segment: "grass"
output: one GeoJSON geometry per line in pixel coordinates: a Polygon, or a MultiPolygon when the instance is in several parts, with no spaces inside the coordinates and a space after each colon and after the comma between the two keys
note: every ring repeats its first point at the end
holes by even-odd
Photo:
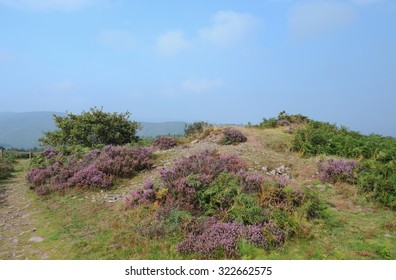
{"type": "MultiPolygon", "coordinates": [[[[167,235],[155,232],[157,225],[153,224],[154,207],[141,206],[135,209],[125,210],[122,200],[111,204],[104,198],[111,193],[124,194],[145,181],[146,175],[142,173],[131,179],[118,180],[115,187],[108,192],[71,190],[62,195],[56,194],[40,197],[28,189],[23,179],[28,167],[28,160],[22,160],[18,162],[16,177],[18,181],[15,185],[31,204],[27,210],[32,211],[31,222],[37,230],[35,234],[44,238],[44,242],[34,244],[24,253],[27,258],[39,258],[32,252],[39,250],[47,253],[49,259],[191,259],[197,256],[181,254],[175,248],[181,240],[181,236],[176,233],[167,235]]],[[[293,177],[299,183],[317,189],[321,198],[328,204],[330,217],[327,221],[319,220],[311,225],[312,237],[304,239],[295,238],[288,240],[283,248],[268,252],[245,243],[240,243],[241,258],[246,259],[316,260],[363,259],[375,260],[380,259],[396,259],[396,213],[381,206],[370,202],[351,185],[324,185],[311,177],[316,171],[316,158],[304,159],[284,148],[290,144],[291,136],[280,129],[271,129],[263,130],[239,128],[248,138],[248,142],[235,147],[221,147],[227,152],[237,149],[252,168],[260,170],[263,165],[274,169],[284,163],[288,166],[293,177]]],[[[163,152],[155,159],[159,163],[175,156],[173,152],[163,152]]],[[[21,246],[28,244],[21,241],[21,246]]]]}

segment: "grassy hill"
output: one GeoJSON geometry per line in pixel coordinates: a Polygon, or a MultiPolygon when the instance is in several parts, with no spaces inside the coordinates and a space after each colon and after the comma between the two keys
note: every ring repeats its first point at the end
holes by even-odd
{"type": "MultiPolygon", "coordinates": [[[[303,157],[301,153],[291,151],[294,135],[283,127],[265,129],[236,127],[248,138],[246,142],[233,145],[222,145],[224,128],[215,128],[196,139],[181,139],[182,143],[175,148],[155,151],[152,168],[139,172],[133,177],[116,179],[112,187],[106,190],[82,188],[76,188],[40,196],[28,189],[24,180],[29,162],[20,160],[16,177],[4,182],[9,196],[3,199],[22,220],[14,219],[8,224],[2,224],[1,254],[0,259],[179,259],[207,258],[222,259],[226,258],[249,259],[396,259],[396,212],[382,205],[362,191],[355,182],[339,180],[332,182],[322,182],[319,177],[319,161],[325,162],[331,157],[323,155],[303,157]],[[180,244],[189,244],[190,248],[195,248],[193,243],[188,243],[189,232],[195,230],[208,237],[209,244],[216,237],[196,228],[202,225],[201,220],[214,217],[223,221],[209,228],[225,230],[222,236],[226,239],[226,226],[233,227],[227,220],[234,212],[222,203],[224,208],[206,208],[214,212],[187,211],[182,204],[175,204],[178,208],[168,208],[161,202],[168,193],[161,188],[155,190],[155,202],[138,203],[133,208],[124,202],[126,197],[131,198],[131,193],[138,194],[148,180],[163,185],[164,169],[170,172],[182,160],[178,168],[189,164],[186,157],[212,149],[216,149],[223,159],[230,159],[236,165],[234,155],[246,162],[246,172],[262,176],[264,180],[258,193],[244,193],[236,186],[236,196],[248,200],[256,197],[263,212],[253,218],[264,222],[264,233],[267,247],[246,242],[246,237],[237,243],[234,254],[229,254],[219,247],[208,255],[197,252],[187,253],[180,250],[180,244]],[[41,237],[43,241],[35,243],[29,241],[33,237],[41,237]],[[272,220],[276,225],[276,229],[267,222],[272,220]],[[284,239],[276,239],[280,233],[284,239]],[[19,235],[17,244],[13,239],[19,235]]],[[[201,196],[217,205],[214,199],[220,192],[201,192],[201,196]]],[[[222,176],[228,182],[225,186],[232,193],[236,180],[222,176]]],[[[199,178],[189,176],[190,184],[198,184],[199,178]]],[[[254,213],[244,206],[236,213],[254,213]]],[[[214,190],[222,179],[218,179],[209,190],[214,190]]],[[[237,203],[232,207],[241,207],[242,201],[237,203]]],[[[241,221],[251,224],[244,216],[241,221]]],[[[211,168],[221,168],[210,164],[211,168]]],[[[9,209],[2,207],[0,211],[9,209]]]]}

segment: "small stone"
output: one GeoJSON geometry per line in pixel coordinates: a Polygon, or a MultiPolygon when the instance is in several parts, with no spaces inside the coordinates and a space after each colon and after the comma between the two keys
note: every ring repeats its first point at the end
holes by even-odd
{"type": "Polygon", "coordinates": [[[384,237],[388,238],[392,238],[393,236],[389,234],[385,234],[384,237]]]}
{"type": "Polygon", "coordinates": [[[12,243],[17,244],[18,244],[19,241],[18,238],[13,238],[12,241],[12,243]]]}
{"type": "Polygon", "coordinates": [[[35,236],[37,237],[33,237],[28,240],[31,242],[33,242],[38,243],[44,241],[44,238],[39,236],[35,236]]]}
{"type": "Polygon", "coordinates": [[[264,172],[268,172],[268,168],[269,167],[265,166],[263,167],[262,168],[263,173],[264,172]]]}
{"type": "Polygon", "coordinates": [[[36,232],[38,230],[36,228],[32,228],[30,231],[32,232],[36,232]]]}

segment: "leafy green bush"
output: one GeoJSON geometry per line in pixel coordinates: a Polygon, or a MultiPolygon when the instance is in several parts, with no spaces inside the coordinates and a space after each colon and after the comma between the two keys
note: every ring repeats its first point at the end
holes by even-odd
{"type": "Polygon", "coordinates": [[[0,179],[6,179],[10,177],[11,177],[12,173],[14,170],[13,164],[16,162],[12,159],[8,159],[0,158],[0,179]]]}
{"type": "Polygon", "coordinates": [[[141,126],[136,122],[130,120],[130,113],[107,113],[95,107],[96,108],[91,108],[89,112],[82,112],[79,116],[71,113],[64,117],[54,115],[54,120],[58,129],[54,131],[45,132],[45,137],[38,139],[44,146],[77,145],[81,145],[87,147],[94,147],[99,144],[106,145],[122,145],[138,141],[136,134],[136,132],[141,126]]]}

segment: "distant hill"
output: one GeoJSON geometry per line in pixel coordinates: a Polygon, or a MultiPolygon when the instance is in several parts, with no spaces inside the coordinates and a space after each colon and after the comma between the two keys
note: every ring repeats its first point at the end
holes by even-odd
{"type": "MultiPolygon", "coordinates": [[[[43,136],[43,132],[57,129],[53,120],[53,114],[60,115],[65,115],[65,113],[53,112],[28,112],[24,113],[0,112],[0,146],[7,148],[21,148],[26,149],[33,148],[39,145],[38,139],[43,136]]],[[[183,135],[186,122],[164,122],[160,123],[146,122],[140,122],[143,127],[143,129],[137,132],[140,137],[155,137],[159,135],[183,135]]]]}

